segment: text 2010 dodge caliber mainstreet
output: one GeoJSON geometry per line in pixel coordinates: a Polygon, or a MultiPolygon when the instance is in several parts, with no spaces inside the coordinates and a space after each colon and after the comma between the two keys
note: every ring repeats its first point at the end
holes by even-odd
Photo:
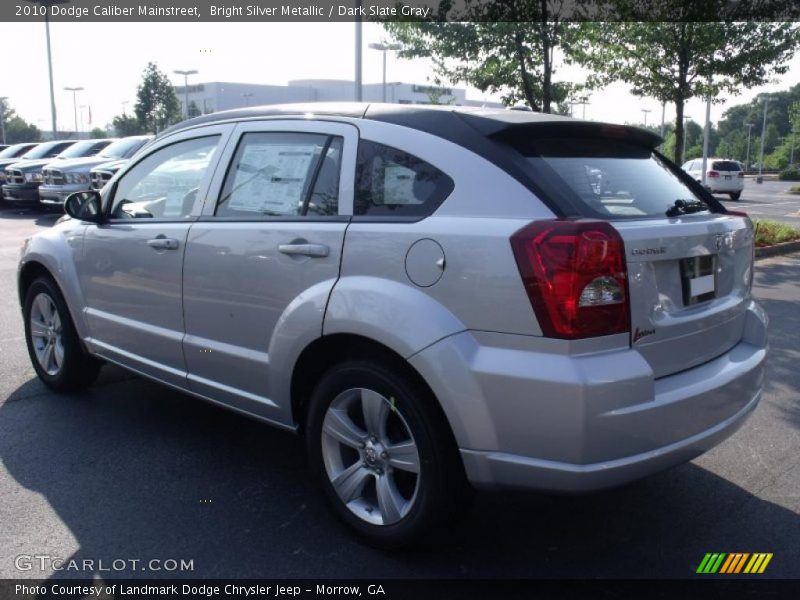
{"type": "Polygon", "coordinates": [[[137,153],[101,190],[74,193],[65,204],[71,218],[25,242],[18,277],[29,354],[40,378],[55,390],[75,390],[91,383],[103,362],[114,363],[181,390],[304,435],[314,473],[339,516],[372,544],[405,545],[435,530],[453,514],[468,487],[584,491],[617,485],[693,458],[735,432],[762,396],[767,345],[765,313],[752,298],[753,229],[746,215],[728,211],[701,186],[654,150],[660,140],[644,130],[527,112],[356,104],[255,107],[199,117],[167,130],[137,153]]]}

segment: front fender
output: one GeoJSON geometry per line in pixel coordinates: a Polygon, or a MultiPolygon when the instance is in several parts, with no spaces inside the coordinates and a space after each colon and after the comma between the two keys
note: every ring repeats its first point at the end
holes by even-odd
{"type": "Polygon", "coordinates": [[[83,236],[86,225],[74,222],[66,222],[34,236],[28,240],[18,267],[18,287],[21,303],[24,302],[21,277],[35,263],[44,267],[55,280],[65,298],[72,320],[80,339],[90,336],[83,310],[85,304],[84,297],[80,288],[76,265],[76,261],[83,249],[83,236]]]}

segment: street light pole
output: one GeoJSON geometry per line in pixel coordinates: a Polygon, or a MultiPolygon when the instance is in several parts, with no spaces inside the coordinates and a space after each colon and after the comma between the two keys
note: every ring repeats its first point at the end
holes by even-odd
{"type": "Polygon", "coordinates": [[[770,98],[769,96],[763,96],[764,104],[764,111],[762,128],[760,149],[759,172],[758,176],[756,179],[756,183],[763,183],[763,178],[762,174],[763,172],[764,148],[766,127],[767,113],[768,105],[770,98]]]}
{"type": "Polygon", "coordinates": [[[254,94],[251,92],[246,92],[241,94],[244,99],[245,103],[245,107],[249,107],[249,100],[254,94]]]}
{"type": "Polygon", "coordinates": [[[362,5],[362,0],[358,0],[356,3],[357,12],[356,10],[355,35],[355,102],[362,102],[362,21],[360,16],[362,5]]]}
{"type": "Polygon", "coordinates": [[[48,66],[52,129],[53,133],[53,139],[57,139],[57,129],[54,84],[53,74],[49,22],[49,6],[67,3],[70,0],[24,0],[27,2],[40,5],[44,8],[46,39],[46,43],[48,66]]]}
{"type": "Polygon", "coordinates": [[[8,99],[5,97],[0,97],[0,133],[2,136],[2,144],[4,144],[5,146],[6,140],[5,126],[4,123],[5,117],[4,106],[3,102],[8,99]]]}
{"type": "Polygon", "coordinates": [[[644,125],[645,129],[647,127],[647,123],[648,113],[652,111],[649,109],[640,109],[644,116],[644,125]]]}
{"type": "Polygon", "coordinates": [[[751,132],[754,125],[753,123],[747,123],[744,125],[748,128],[747,147],[746,152],[745,171],[749,171],[749,158],[750,150],[751,132]]]}
{"type": "Polygon", "coordinates": [[[77,112],[77,106],[76,95],[78,91],[84,90],[84,88],[79,86],[80,87],[64,87],[64,91],[71,91],[73,95],[74,124],[76,136],[79,134],[77,112]]]}
{"type": "Polygon", "coordinates": [[[188,88],[188,76],[196,74],[199,72],[196,70],[175,70],[173,71],[175,74],[184,75],[184,95],[185,113],[187,120],[189,117],[189,103],[188,99],[189,95],[188,88]]]}
{"type": "Polygon", "coordinates": [[[403,47],[399,44],[377,43],[370,43],[369,48],[383,52],[382,88],[382,102],[387,103],[387,85],[386,81],[387,67],[387,52],[390,50],[399,50],[403,47]]]}

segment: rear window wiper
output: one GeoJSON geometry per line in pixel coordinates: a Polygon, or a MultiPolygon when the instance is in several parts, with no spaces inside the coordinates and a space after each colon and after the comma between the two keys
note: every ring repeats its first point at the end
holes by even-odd
{"type": "Polygon", "coordinates": [[[708,204],[699,200],[689,200],[679,199],[674,202],[676,203],[666,211],[666,216],[673,217],[709,210],[708,204]]]}

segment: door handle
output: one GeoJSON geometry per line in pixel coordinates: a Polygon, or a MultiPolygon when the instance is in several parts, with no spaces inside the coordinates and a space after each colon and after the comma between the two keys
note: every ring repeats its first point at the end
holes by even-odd
{"type": "Polygon", "coordinates": [[[328,246],[320,244],[300,243],[291,243],[287,244],[279,244],[278,247],[279,252],[291,256],[327,257],[330,251],[328,246]]]}
{"type": "Polygon", "coordinates": [[[162,237],[164,236],[160,236],[153,239],[147,240],[147,245],[152,248],[158,250],[162,250],[166,249],[171,250],[178,249],[179,243],[177,239],[162,237]]]}

